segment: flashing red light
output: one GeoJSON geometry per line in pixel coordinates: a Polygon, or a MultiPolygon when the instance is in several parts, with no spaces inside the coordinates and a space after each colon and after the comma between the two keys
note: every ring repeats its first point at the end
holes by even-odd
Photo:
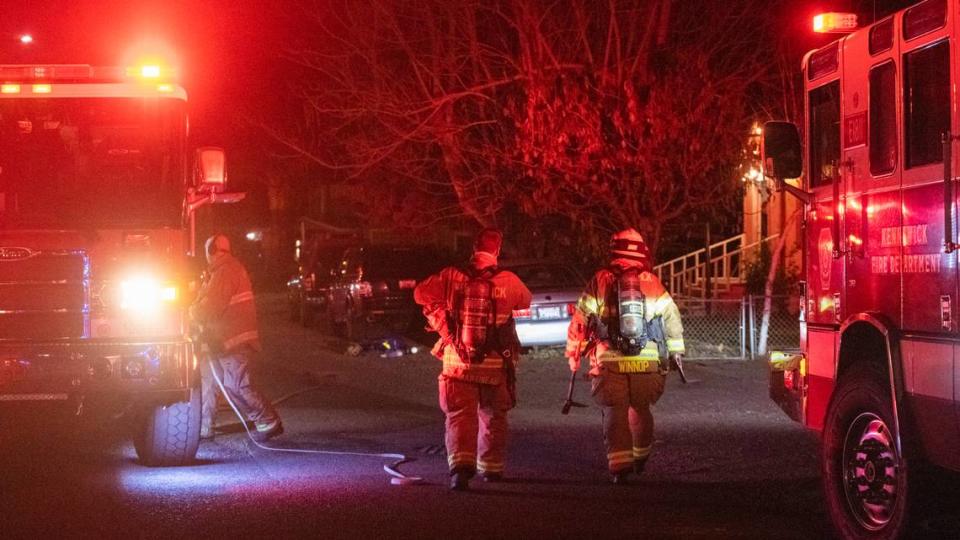
{"type": "Polygon", "coordinates": [[[853,13],[843,13],[831,12],[816,15],[813,19],[813,31],[817,33],[843,33],[855,31],[858,26],[857,15],[853,13]]]}
{"type": "Polygon", "coordinates": [[[26,45],[30,44],[34,41],[32,35],[28,34],[24,34],[19,37],[19,39],[20,43],[26,45]]]}
{"type": "Polygon", "coordinates": [[[161,74],[161,70],[160,66],[156,65],[145,65],[140,67],[140,76],[144,78],[158,78],[161,74]]]}
{"type": "Polygon", "coordinates": [[[516,310],[513,311],[513,316],[515,319],[522,318],[530,318],[532,315],[532,311],[531,307],[526,309],[516,310]]]}

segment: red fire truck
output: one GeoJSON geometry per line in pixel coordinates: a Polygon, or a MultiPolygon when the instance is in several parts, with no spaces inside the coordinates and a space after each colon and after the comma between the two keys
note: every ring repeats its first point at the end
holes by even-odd
{"type": "Polygon", "coordinates": [[[804,200],[804,281],[801,285],[801,355],[771,358],[771,395],[792,418],[821,433],[823,486],[831,520],[846,538],[890,538],[903,534],[916,492],[917,463],[925,463],[960,471],[960,325],[953,315],[960,293],[957,235],[959,190],[955,189],[960,99],[955,91],[960,77],[960,0],[926,0],[807,54],[803,62],[806,114],[803,146],[795,125],[775,121],[765,125],[763,147],[765,170],[780,186],[804,200]],[[802,185],[784,181],[802,176],[802,185]]]}
{"type": "Polygon", "coordinates": [[[85,396],[106,393],[128,398],[138,419],[134,440],[139,459],[147,465],[178,465],[194,459],[199,443],[200,401],[197,362],[185,312],[195,277],[190,259],[195,247],[195,213],[203,204],[238,201],[242,194],[225,193],[225,162],[222,150],[205,147],[188,153],[187,95],[168,69],[155,65],[105,69],[86,65],[0,65],[0,407],[15,407],[25,402],[57,401],[79,406],[85,396]]]}

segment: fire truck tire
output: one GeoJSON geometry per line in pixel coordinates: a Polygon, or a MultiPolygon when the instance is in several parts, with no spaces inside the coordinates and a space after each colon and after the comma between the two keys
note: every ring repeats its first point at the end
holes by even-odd
{"type": "Polygon", "coordinates": [[[909,460],[898,454],[893,433],[894,419],[889,388],[881,370],[865,363],[853,366],[841,379],[827,412],[823,437],[821,461],[823,489],[831,521],[841,537],[847,539],[892,539],[901,537],[906,530],[908,522],[908,510],[915,486],[911,484],[912,470],[909,460]]]}
{"type": "Polygon", "coordinates": [[[186,465],[194,460],[199,446],[201,417],[201,388],[192,389],[189,401],[164,404],[149,405],[144,408],[137,432],[134,437],[134,446],[142,464],[153,467],[186,465]]]}

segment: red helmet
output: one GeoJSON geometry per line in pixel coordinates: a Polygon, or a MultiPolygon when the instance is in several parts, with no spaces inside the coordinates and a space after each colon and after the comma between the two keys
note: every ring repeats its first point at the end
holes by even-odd
{"type": "Polygon", "coordinates": [[[649,249],[640,233],[633,228],[629,228],[614,234],[611,239],[609,248],[612,259],[624,259],[631,260],[643,263],[649,267],[650,261],[650,254],[649,249]]]}

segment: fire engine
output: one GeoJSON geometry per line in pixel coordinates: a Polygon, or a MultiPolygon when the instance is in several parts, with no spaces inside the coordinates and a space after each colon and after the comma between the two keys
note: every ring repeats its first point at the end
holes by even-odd
{"type": "Polygon", "coordinates": [[[192,258],[195,248],[196,211],[206,204],[238,201],[243,194],[226,192],[225,157],[219,148],[200,148],[188,153],[187,95],[170,69],[154,64],[131,67],[94,67],[87,65],[0,65],[0,405],[11,408],[27,402],[54,401],[78,406],[86,396],[107,394],[121,397],[136,412],[135,449],[146,465],[179,465],[193,460],[199,444],[200,396],[197,360],[187,318],[187,303],[194,283],[192,258]]]}
{"type": "Polygon", "coordinates": [[[807,54],[803,62],[805,105],[804,146],[795,125],[782,122],[767,123],[763,137],[764,168],[780,187],[804,200],[803,280],[801,284],[801,355],[771,357],[771,396],[793,418],[820,432],[823,488],[831,520],[842,535],[849,538],[891,538],[904,534],[917,489],[916,474],[919,462],[960,471],[960,327],[954,313],[959,294],[956,149],[960,127],[956,86],[960,76],[960,2],[956,0],[925,0],[807,54]],[[803,177],[800,185],[786,180],[803,177]]]}

